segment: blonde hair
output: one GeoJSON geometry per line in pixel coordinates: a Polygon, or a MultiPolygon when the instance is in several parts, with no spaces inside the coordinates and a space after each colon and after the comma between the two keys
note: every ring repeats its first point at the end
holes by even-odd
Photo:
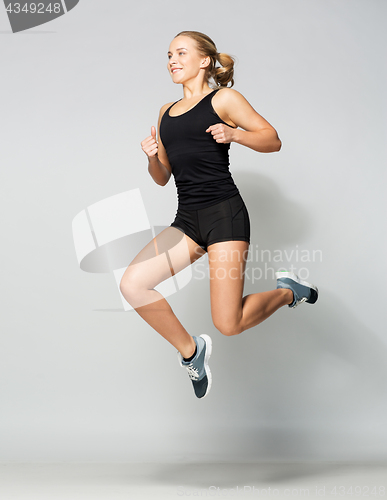
{"type": "Polygon", "coordinates": [[[187,36],[195,40],[198,51],[204,57],[210,57],[210,63],[205,72],[205,78],[208,82],[211,77],[213,79],[217,87],[227,87],[229,82],[231,82],[230,88],[234,85],[234,69],[235,59],[227,53],[218,53],[216,46],[212,39],[203,33],[195,31],[182,31],[173,38],[180,36],[187,36]],[[218,61],[221,66],[215,67],[218,61]]]}

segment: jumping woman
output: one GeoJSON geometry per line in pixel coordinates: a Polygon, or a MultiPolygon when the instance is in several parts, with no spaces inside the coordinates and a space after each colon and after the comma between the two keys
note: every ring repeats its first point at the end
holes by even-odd
{"type": "Polygon", "coordinates": [[[229,170],[229,148],[232,141],[264,154],[281,150],[281,142],[275,129],[260,115],[239,92],[233,89],[234,58],[224,53],[218,53],[215,44],[207,35],[194,31],[184,31],[175,36],[169,47],[167,68],[173,82],[182,85],[184,97],[161,107],[158,122],[158,142],[155,127],[151,126],[151,135],[141,142],[141,146],[148,158],[148,171],[158,185],[165,186],[173,173],[178,195],[178,207],[174,221],[143,248],[128,266],[121,280],[120,289],[125,298],[142,318],[177,349],[180,365],[187,368],[196,396],[201,399],[209,393],[212,378],[208,362],[213,347],[209,335],[191,336],[177,318],[166,300],[154,287],[208,253],[212,321],[216,328],[226,336],[236,335],[261,323],[285,304],[292,308],[303,302],[315,303],[318,297],[317,287],[299,279],[293,272],[276,272],[277,289],[243,296],[245,268],[250,241],[250,223],[247,209],[229,170]]]}

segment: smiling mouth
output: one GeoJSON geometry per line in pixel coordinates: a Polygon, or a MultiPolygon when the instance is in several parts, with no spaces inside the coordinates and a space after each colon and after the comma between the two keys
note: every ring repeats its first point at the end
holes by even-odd
{"type": "Polygon", "coordinates": [[[172,68],[171,73],[174,74],[182,69],[180,68],[176,68],[178,69],[173,69],[172,68]]]}

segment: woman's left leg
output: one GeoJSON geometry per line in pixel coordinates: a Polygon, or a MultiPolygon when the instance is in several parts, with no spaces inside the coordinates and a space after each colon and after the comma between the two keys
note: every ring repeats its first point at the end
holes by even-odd
{"type": "Polygon", "coordinates": [[[209,245],[207,249],[208,253],[210,280],[211,312],[214,325],[224,335],[236,335],[259,324],[270,316],[281,307],[293,303],[293,291],[283,288],[243,296],[245,270],[249,244],[248,242],[230,240],[209,245]]]}

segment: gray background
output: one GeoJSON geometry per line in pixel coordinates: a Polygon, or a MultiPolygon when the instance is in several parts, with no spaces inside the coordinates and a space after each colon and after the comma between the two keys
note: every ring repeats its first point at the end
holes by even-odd
{"type": "MultiPolygon", "coordinates": [[[[12,35],[4,8],[0,9],[1,79],[1,199],[2,223],[0,461],[69,461],[316,460],[383,459],[387,457],[387,337],[384,323],[386,112],[385,24],[387,5],[383,0],[268,0],[183,3],[177,0],[144,2],[83,0],[71,12],[43,26],[12,35]],[[235,337],[223,337],[211,323],[208,279],[196,279],[167,300],[190,334],[209,333],[213,340],[213,388],[205,400],[196,400],[186,372],[179,366],[175,350],[134,312],[120,312],[122,305],[112,274],[88,274],[78,268],[72,236],[71,220],[87,206],[124,191],[140,188],[151,223],[170,225],[178,204],[173,179],[163,188],[153,183],[139,142],[149,135],[162,104],[182,98],[182,88],[173,84],[166,70],[168,46],[175,34],[186,28],[205,32],[216,42],[218,50],[236,56],[235,87],[277,130],[284,145],[279,153],[262,154],[236,144],[231,145],[231,172],[250,212],[253,249],[322,250],[322,261],[291,264],[308,269],[309,279],[320,287],[320,298],[315,307],[305,304],[293,311],[283,308],[264,323],[235,337]]],[[[254,283],[246,281],[245,294],[276,287],[271,276],[254,283]]],[[[193,275],[207,264],[207,255],[193,265],[193,275]]]]}

